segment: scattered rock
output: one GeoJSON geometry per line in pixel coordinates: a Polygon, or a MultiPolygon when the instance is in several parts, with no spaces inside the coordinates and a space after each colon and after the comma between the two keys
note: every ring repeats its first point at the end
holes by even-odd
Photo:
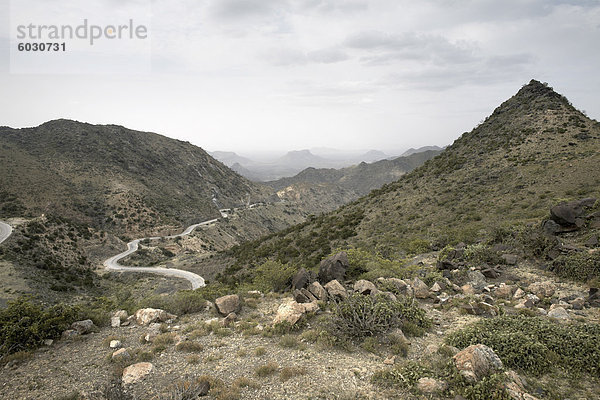
{"type": "Polygon", "coordinates": [[[485,277],[490,279],[494,279],[498,278],[501,274],[501,270],[498,268],[494,267],[490,267],[482,270],[481,272],[484,276],[485,277]]]}
{"type": "Polygon", "coordinates": [[[525,383],[523,379],[514,371],[510,370],[505,372],[506,378],[507,376],[506,382],[504,385],[505,390],[512,400],[538,400],[534,397],[525,392],[525,383]]]}
{"type": "Polygon", "coordinates": [[[594,235],[593,234],[585,243],[585,245],[589,247],[597,247],[599,243],[598,238],[598,236],[594,235]]]}
{"type": "Polygon", "coordinates": [[[383,362],[386,365],[394,365],[396,360],[396,356],[394,355],[385,359],[383,362]]]}
{"type": "Polygon", "coordinates": [[[354,285],[353,287],[354,291],[364,295],[368,295],[376,292],[377,290],[374,284],[371,282],[367,280],[358,280],[354,285]]]}
{"type": "Polygon", "coordinates": [[[121,348],[112,353],[111,359],[116,362],[121,362],[130,359],[130,355],[127,349],[125,348],[121,348]]]}
{"type": "Polygon", "coordinates": [[[499,298],[511,299],[513,293],[514,287],[510,285],[506,285],[505,283],[501,283],[499,287],[495,289],[494,294],[499,298]]]}
{"type": "Polygon", "coordinates": [[[302,316],[306,313],[316,311],[320,308],[319,307],[316,301],[312,303],[303,303],[305,304],[298,303],[292,299],[288,298],[278,307],[273,323],[273,324],[277,324],[285,321],[292,325],[299,321],[302,316]]]}
{"type": "Polygon", "coordinates": [[[120,327],[121,323],[121,319],[119,317],[115,316],[114,316],[112,317],[111,318],[111,327],[115,328],[120,327]]]}
{"type": "Polygon", "coordinates": [[[140,381],[150,374],[153,369],[153,364],[146,362],[142,362],[140,363],[134,364],[127,367],[123,370],[122,382],[126,385],[135,383],[140,381]]]}
{"type": "Polygon", "coordinates": [[[327,292],[320,283],[315,281],[316,282],[312,282],[309,286],[308,289],[318,300],[325,301],[327,300],[327,292]]]}
{"type": "Polygon", "coordinates": [[[147,325],[151,323],[160,322],[166,322],[169,320],[177,318],[175,315],[170,314],[165,311],[160,309],[147,308],[137,310],[133,317],[138,325],[147,325]]]}
{"type": "Polygon", "coordinates": [[[49,347],[53,345],[54,341],[53,339],[45,339],[43,342],[44,346],[49,347]]]}
{"type": "Polygon", "coordinates": [[[299,303],[307,303],[311,301],[301,290],[297,289],[295,289],[294,291],[293,289],[292,295],[295,301],[299,303]]]}
{"type": "Polygon", "coordinates": [[[476,271],[468,271],[467,274],[469,281],[468,283],[477,291],[479,292],[483,290],[487,284],[487,282],[485,276],[479,271],[474,270],[476,271]]]}
{"type": "Polygon", "coordinates": [[[76,330],[70,329],[62,332],[61,338],[64,340],[67,340],[72,339],[79,336],[79,334],[76,330]]]}
{"type": "Polygon", "coordinates": [[[122,344],[121,341],[117,340],[113,340],[111,341],[110,342],[109,347],[114,349],[119,348],[123,345],[122,344]]]}
{"type": "Polygon", "coordinates": [[[475,345],[471,345],[454,356],[454,361],[457,368],[464,377],[468,380],[474,382],[481,380],[484,377],[503,368],[502,362],[492,349],[482,344],[475,345]]]}
{"type": "Polygon", "coordinates": [[[71,329],[76,331],[80,335],[88,334],[92,332],[97,330],[97,328],[94,324],[90,319],[86,319],[88,320],[77,321],[71,324],[71,329]]]}
{"type": "Polygon", "coordinates": [[[162,333],[161,330],[161,324],[156,322],[154,323],[149,324],[147,332],[144,338],[147,342],[152,342],[156,336],[160,335],[162,333]]]}
{"type": "Polygon", "coordinates": [[[225,327],[227,327],[233,324],[234,324],[237,319],[237,314],[233,312],[231,313],[230,313],[224,318],[222,322],[225,327]]]}
{"type": "Polygon", "coordinates": [[[349,267],[349,263],[346,252],[340,252],[333,256],[328,258],[321,261],[319,269],[318,277],[319,281],[323,283],[327,283],[333,280],[342,281],[344,280],[346,271],[349,267]]]}
{"type": "Polygon", "coordinates": [[[578,297],[570,301],[571,306],[576,310],[582,310],[585,304],[585,299],[582,297],[578,297]]]}
{"type": "Polygon", "coordinates": [[[552,207],[550,211],[552,220],[563,226],[567,226],[576,224],[576,220],[583,215],[584,208],[592,207],[597,200],[593,198],[585,198],[585,199],[568,202],[563,202],[552,207]]]}
{"type": "Polygon", "coordinates": [[[117,310],[113,315],[114,317],[118,317],[121,321],[123,321],[127,320],[128,316],[129,316],[127,311],[125,310],[117,310]]]}
{"type": "Polygon", "coordinates": [[[346,298],[348,294],[347,293],[346,289],[342,286],[340,282],[336,280],[332,280],[327,283],[324,287],[327,291],[330,297],[336,299],[342,299],[346,298]]]}
{"type": "Polygon", "coordinates": [[[447,386],[446,382],[438,380],[432,378],[424,377],[418,380],[417,384],[417,388],[420,392],[429,394],[436,393],[440,393],[446,390],[447,386]]]}
{"type": "Polygon", "coordinates": [[[414,291],[414,295],[416,298],[423,299],[428,298],[430,295],[429,289],[427,285],[420,279],[418,278],[414,278],[411,282],[411,287],[412,287],[414,291]]]}
{"type": "Polygon", "coordinates": [[[310,274],[305,268],[301,268],[294,276],[292,279],[292,289],[298,289],[305,288],[309,285],[311,278],[310,274]]]}
{"type": "Polygon", "coordinates": [[[513,296],[514,299],[519,299],[523,298],[526,294],[521,288],[517,288],[513,296]]]}
{"type": "Polygon", "coordinates": [[[460,292],[461,290],[463,294],[468,295],[472,295],[476,294],[476,290],[474,288],[471,284],[466,284],[460,287],[460,292]]]}
{"type": "Polygon", "coordinates": [[[435,282],[430,289],[431,292],[438,293],[442,290],[442,287],[437,283],[439,282],[435,282]]]}
{"type": "Polygon", "coordinates": [[[240,311],[241,307],[240,299],[238,295],[232,294],[233,295],[228,295],[220,297],[215,300],[215,304],[218,312],[224,316],[225,316],[231,313],[236,313],[240,311]]]}
{"type": "Polygon", "coordinates": [[[553,296],[556,290],[555,285],[550,282],[536,282],[529,285],[528,290],[532,293],[541,298],[549,298],[553,296]]]}
{"type": "Polygon", "coordinates": [[[565,308],[559,306],[552,309],[548,312],[547,316],[551,318],[553,318],[561,320],[567,320],[571,318],[565,308]]]}

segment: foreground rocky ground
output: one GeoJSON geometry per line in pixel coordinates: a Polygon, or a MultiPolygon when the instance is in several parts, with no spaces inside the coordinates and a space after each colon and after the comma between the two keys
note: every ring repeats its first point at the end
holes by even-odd
{"type": "MultiPolygon", "coordinates": [[[[520,309],[549,318],[556,324],[570,324],[577,320],[597,323],[600,319],[600,311],[590,303],[589,293],[580,286],[556,280],[550,275],[519,261],[518,266],[505,266],[497,278],[488,278],[480,271],[466,271],[467,282],[460,286],[445,277],[428,286],[419,278],[407,281],[380,279],[375,282],[361,281],[345,286],[336,281],[328,282],[326,295],[320,291],[318,283],[309,284],[310,274],[299,273],[294,279],[301,289],[293,292],[297,300],[306,301],[300,293],[324,295],[324,299],[306,303],[297,303],[288,295],[249,293],[227,296],[207,305],[207,310],[179,318],[156,310],[142,310],[127,319],[123,312],[113,319],[114,327],[98,329],[80,324],[64,334],[62,339],[34,352],[31,356],[14,360],[5,365],[0,375],[2,398],[36,399],[117,398],[153,399],[164,398],[185,398],[183,392],[199,378],[210,386],[207,398],[284,399],[424,398],[448,398],[447,383],[438,379],[423,377],[407,388],[383,384],[373,378],[380,371],[411,361],[426,364],[448,361],[458,350],[444,344],[445,336],[475,321],[501,313],[519,313],[520,309]],[[423,336],[406,338],[406,353],[396,351],[383,340],[349,341],[340,345],[325,334],[323,329],[332,311],[325,300],[349,296],[354,290],[370,297],[381,288],[388,287],[391,281],[409,296],[414,296],[434,324],[423,336]],[[298,329],[288,329],[293,321],[298,329]]],[[[514,399],[557,398],[545,388],[545,379],[557,379],[566,386],[569,379],[559,374],[547,376],[522,385],[514,399]]],[[[558,393],[576,395],[570,398],[593,399],[600,389],[596,380],[582,381],[572,388],[560,387],[558,393]]],[[[346,263],[343,253],[329,260],[332,274],[346,263]]],[[[436,254],[415,259],[424,266],[436,263],[436,254]]]]}

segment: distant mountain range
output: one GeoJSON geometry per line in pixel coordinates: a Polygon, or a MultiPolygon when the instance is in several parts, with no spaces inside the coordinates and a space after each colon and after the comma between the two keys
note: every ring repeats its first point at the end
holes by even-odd
{"type": "MultiPolygon", "coordinates": [[[[296,175],[307,168],[330,169],[337,169],[349,167],[363,162],[370,163],[382,160],[390,160],[396,158],[378,150],[370,150],[363,153],[353,153],[340,150],[325,148],[316,148],[295,151],[291,151],[278,158],[265,161],[258,161],[250,157],[240,156],[234,152],[220,151],[210,152],[211,155],[241,175],[251,180],[259,182],[271,181],[296,175]]],[[[436,146],[429,146],[418,149],[409,149],[406,155],[432,150],[442,150],[436,146]]]]}

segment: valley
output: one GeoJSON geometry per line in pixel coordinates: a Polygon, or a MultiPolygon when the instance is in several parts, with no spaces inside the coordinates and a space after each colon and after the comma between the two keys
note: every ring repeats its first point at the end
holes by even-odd
{"type": "MultiPolygon", "coordinates": [[[[600,390],[600,169],[600,124],[572,106],[569,100],[546,84],[532,79],[476,126],[446,147],[407,151],[407,155],[337,169],[309,167],[294,175],[260,183],[244,178],[195,145],[112,125],[91,125],[62,119],[26,129],[0,128],[0,158],[7,169],[0,177],[0,219],[0,252],[2,307],[0,311],[0,386],[6,398],[101,399],[393,399],[516,400],[593,399],[600,390]]],[[[244,161],[235,154],[218,154],[233,163],[244,161]]],[[[296,160],[313,154],[290,154],[296,160]]]]}

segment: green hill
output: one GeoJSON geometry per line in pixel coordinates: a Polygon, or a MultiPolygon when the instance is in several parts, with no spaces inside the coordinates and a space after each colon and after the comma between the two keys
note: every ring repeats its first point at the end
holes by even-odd
{"type": "Polygon", "coordinates": [[[600,124],[574,108],[566,98],[540,82],[533,80],[498,108],[483,122],[470,132],[464,134],[438,156],[401,178],[338,210],[266,238],[237,247],[228,255],[235,260],[226,272],[229,277],[232,273],[247,274],[250,267],[270,258],[300,266],[313,267],[334,249],[341,246],[354,246],[364,248],[388,258],[399,258],[407,252],[424,251],[463,241],[471,243],[502,228],[538,222],[547,215],[550,207],[561,200],[600,196],[600,124]]]}
{"type": "Polygon", "coordinates": [[[55,120],[36,127],[22,129],[0,128],[0,159],[3,167],[0,176],[0,217],[37,216],[44,213],[57,215],[110,232],[131,234],[148,231],[159,225],[172,225],[179,226],[219,216],[218,207],[227,208],[268,197],[270,191],[245,179],[208,155],[204,150],[189,143],[168,138],[154,133],[140,132],[113,125],[94,125],[67,120],[55,120]]]}

